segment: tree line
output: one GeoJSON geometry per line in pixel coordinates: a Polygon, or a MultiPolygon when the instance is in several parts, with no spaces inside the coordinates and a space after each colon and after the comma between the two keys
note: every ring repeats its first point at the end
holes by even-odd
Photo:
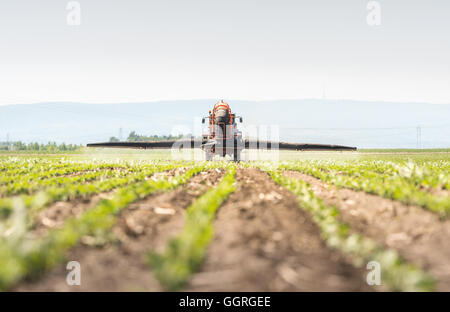
{"type": "Polygon", "coordinates": [[[77,150],[82,147],[82,145],[70,144],[66,144],[64,143],[58,144],[55,142],[49,142],[45,144],[34,142],[28,144],[20,141],[15,141],[13,142],[0,142],[0,150],[7,151],[43,151],[47,152],[68,151],[73,151],[77,150]]]}
{"type": "MultiPolygon", "coordinates": [[[[168,135],[159,135],[161,136],[155,135],[149,135],[149,136],[137,134],[134,130],[128,135],[128,137],[126,141],[132,142],[147,141],[157,141],[172,140],[176,140],[180,139],[184,137],[188,137],[191,135],[180,135],[176,136],[168,135]]],[[[114,137],[110,137],[110,142],[119,142],[120,140],[116,137],[112,136],[114,137]]]]}
{"type": "MultiPolygon", "coordinates": [[[[55,142],[49,142],[46,144],[39,143],[37,142],[25,143],[21,141],[14,141],[12,142],[0,142],[0,151],[31,151],[54,152],[75,151],[80,149],[84,145],[70,144],[66,144],[64,143],[58,144],[55,142]]],[[[186,137],[190,137],[190,134],[186,135],[180,135],[176,136],[170,135],[140,135],[133,131],[128,135],[127,141],[133,142],[142,141],[154,141],[173,140],[177,140],[186,137]]],[[[114,137],[110,137],[110,142],[119,142],[120,140],[116,137],[112,136],[114,137]]]]}

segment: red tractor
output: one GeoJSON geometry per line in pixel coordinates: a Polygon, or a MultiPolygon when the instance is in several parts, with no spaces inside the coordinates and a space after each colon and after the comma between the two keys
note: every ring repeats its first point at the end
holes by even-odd
{"type": "MultiPolygon", "coordinates": [[[[237,119],[242,123],[242,117],[237,117],[231,110],[229,104],[222,100],[216,103],[212,111],[210,109],[208,118],[209,120],[209,125],[208,127],[209,133],[203,134],[203,139],[207,142],[201,146],[205,153],[206,160],[211,160],[215,155],[219,155],[223,156],[228,155],[233,156],[234,161],[239,161],[241,158],[241,152],[245,145],[242,136],[242,132],[237,129],[237,119]]],[[[205,123],[205,118],[203,118],[201,123],[205,123]]]]}

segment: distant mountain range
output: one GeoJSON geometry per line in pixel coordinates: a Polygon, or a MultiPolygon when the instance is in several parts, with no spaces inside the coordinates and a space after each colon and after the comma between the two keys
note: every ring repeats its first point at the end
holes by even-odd
{"type": "MultiPolygon", "coordinates": [[[[450,105],[443,105],[420,103],[401,103],[336,100],[303,99],[301,100],[251,101],[229,100],[232,110],[244,119],[244,127],[251,125],[279,125],[280,140],[297,142],[339,144],[355,146],[362,148],[415,148],[417,144],[417,127],[421,127],[420,136],[422,147],[427,148],[450,147],[450,105]]],[[[8,134],[10,141],[21,140],[25,142],[49,142],[83,144],[91,142],[106,141],[112,136],[126,138],[133,129],[139,134],[151,135],[177,134],[181,132],[198,134],[194,127],[200,127],[200,117],[205,117],[217,99],[201,100],[166,101],[141,103],[101,104],[71,103],[44,103],[0,106],[0,141],[5,141],[8,134]]]]}

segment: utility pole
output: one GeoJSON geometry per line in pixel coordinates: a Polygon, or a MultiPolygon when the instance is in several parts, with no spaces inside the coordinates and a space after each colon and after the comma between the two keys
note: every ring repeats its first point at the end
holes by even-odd
{"type": "Polygon", "coordinates": [[[9,137],[9,133],[7,133],[6,136],[6,144],[7,150],[10,150],[9,137]]]}
{"type": "Polygon", "coordinates": [[[419,125],[416,129],[417,133],[416,132],[417,138],[417,149],[421,149],[422,148],[421,145],[422,145],[421,142],[421,128],[419,125]]]}

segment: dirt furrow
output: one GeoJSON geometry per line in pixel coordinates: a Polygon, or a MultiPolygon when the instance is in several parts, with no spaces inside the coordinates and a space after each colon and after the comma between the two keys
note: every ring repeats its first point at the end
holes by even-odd
{"type": "Polygon", "coordinates": [[[299,207],[295,196],[274,183],[267,174],[257,169],[238,169],[236,175],[238,187],[219,211],[214,225],[215,237],[209,248],[202,270],[192,278],[186,290],[193,291],[363,291],[373,290],[365,283],[365,271],[355,268],[342,256],[337,252],[328,248],[320,237],[320,232],[308,213],[299,207]]]}
{"type": "Polygon", "coordinates": [[[436,290],[450,291],[450,249],[448,245],[450,238],[450,221],[441,220],[438,215],[417,206],[411,206],[377,196],[348,189],[339,189],[303,173],[288,170],[285,175],[301,179],[309,183],[315,194],[327,204],[336,206],[340,210],[341,220],[350,225],[352,231],[362,233],[388,247],[394,248],[408,261],[416,264],[436,278],[438,282],[436,290]]]}
{"type": "MultiPolygon", "coordinates": [[[[64,225],[65,220],[71,217],[78,217],[83,213],[98,204],[101,199],[111,199],[118,188],[116,188],[111,191],[93,195],[85,198],[82,197],[74,199],[70,201],[58,201],[50,205],[38,213],[36,217],[33,218],[32,223],[33,221],[32,227],[27,236],[31,238],[42,237],[47,233],[49,229],[61,227],[64,225]]],[[[155,180],[165,177],[169,178],[176,175],[184,173],[187,169],[182,167],[173,169],[167,171],[157,172],[147,178],[155,180]]]]}
{"type": "Polygon", "coordinates": [[[169,192],[152,195],[145,199],[131,205],[120,215],[116,224],[111,231],[114,240],[96,248],[94,247],[96,239],[92,237],[84,237],[80,245],[68,252],[67,261],[79,261],[81,268],[81,286],[69,286],[66,282],[67,271],[64,265],[59,266],[39,280],[24,283],[15,290],[22,291],[161,291],[159,284],[150,271],[146,257],[148,251],[163,249],[169,240],[182,229],[184,222],[185,209],[200,195],[219,181],[224,172],[222,169],[215,169],[207,172],[203,172],[190,179],[186,185],[169,192]]]}
{"type": "Polygon", "coordinates": [[[65,201],[59,201],[52,204],[39,213],[38,214],[33,221],[34,223],[31,230],[26,234],[30,238],[44,237],[50,229],[63,227],[65,220],[71,217],[77,218],[83,213],[96,205],[103,199],[108,199],[112,198],[116,190],[113,191],[97,194],[87,198],[78,198],[69,202],[65,201]]]}

